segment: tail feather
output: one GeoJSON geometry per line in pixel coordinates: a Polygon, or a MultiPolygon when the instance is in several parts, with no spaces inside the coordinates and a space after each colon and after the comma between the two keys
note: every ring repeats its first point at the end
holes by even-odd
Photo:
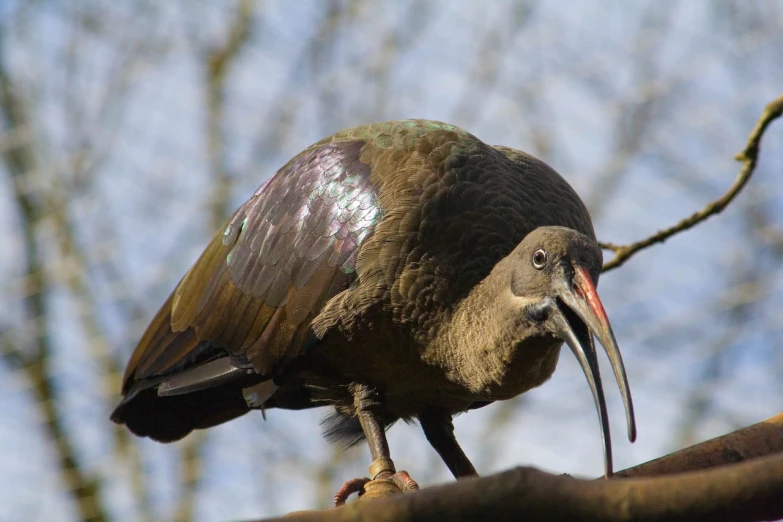
{"type": "Polygon", "coordinates": [[[234,384],[220,386],[179,395],[162,397],[157,394],[157,388],[149,387],[131,391],[120,403],[111,415],[111,420],[120,424],[125,424],[135,435],[148,437],[161,442],[172,442],[182,438],[195,429],[203,429],[223,423],[247,413],[250,409],[243,398],[241,388],[234,384]]]}
{"type": "Polygon", "coordinates": [[[321,421],[321,425],[324,438],[329,442],[340,446],[344,448],[348,448],[357,445],[365,440],[365,436],[360,423],[358,417],[344,413],[335,409],[321,421]]]}
{"type": "MultiPolygon", "coordinates": [[[[343,448],[349,448],[364,442],[366,438],[360,422],[357,416],[346,413],[338,409],[335,409],[321,421],[321,425],[324,438],[329,442],[337,445],[343,448]]],[[[395,417],[383,418],[384,430],[387,430],[399,419],[395,417]]]]}

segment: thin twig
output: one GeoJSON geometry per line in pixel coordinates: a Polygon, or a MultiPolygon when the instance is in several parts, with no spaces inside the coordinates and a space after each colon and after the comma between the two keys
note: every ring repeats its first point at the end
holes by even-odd
{"type": "Polygon", "coordinates": [[[672,227],[662,230],[643,240],[625,246],[609,243],[599,242],[600,246],[615,253],[614,257],[603,265],[603,272],[611,270],[620,266],[636,253],[653,245],[664,241],[676,234],[689,229],[713,215],[720,213],[729,205],[749,181],[756,167],[761,139],[768,126],[783,114],[783,95],[766,106],[750,135],[744,150],[735,156],[737,160],[743,163],[743,167],[732,185],[724,195],[710,203],[700,211],[684,219],[672,227]]]}

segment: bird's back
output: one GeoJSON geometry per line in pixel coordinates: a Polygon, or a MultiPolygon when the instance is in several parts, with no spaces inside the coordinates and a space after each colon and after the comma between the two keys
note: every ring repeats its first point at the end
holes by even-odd
{"type": "Polygon", "coordinates": [[[457,127],[429,120],[407,120],[374,124],[338,133],[333,139],[359,138],[367,141],[359,157],[371,167],[371,180],[376,192],[382,217],[360,249],[357,260],[358,287],[333,301],[314,323],[317,332],[324,333],[330,327],[351,316],[347,314],[380,303],[391,312],[390,318],[424,343],[440,320],[440,315],[453,307],[487,276],[496,263],[514,249],[525,236],[537,227],[557,225],[575,229],[591,238],[595,237],[589,214],[578,195],[560,175],[542,161],[515,149],[489,146],[471,134],[457,127]]]}

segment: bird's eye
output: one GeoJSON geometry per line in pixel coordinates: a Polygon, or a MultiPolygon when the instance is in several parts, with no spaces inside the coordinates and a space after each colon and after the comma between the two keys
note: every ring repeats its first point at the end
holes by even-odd
{"type": "Polygon", "coordinates": [[[547,252],[542,249],[537,249],[533,255],[533,266],[537,269],[542,269],[546,263],[547,259],[547,252]]]}

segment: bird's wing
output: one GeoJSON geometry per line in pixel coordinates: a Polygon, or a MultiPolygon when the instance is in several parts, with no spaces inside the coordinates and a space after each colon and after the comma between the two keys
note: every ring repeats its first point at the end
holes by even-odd
{"type": "Polygon", "coordinates": [[[354,278],[356,259],[361,244],[372,232],[381,215],[376,195],[370,180],[370,166],[359,160],[364,141],[320,142],[294,158],[256,192],[231,218],[223,230],[217,233],[196,263],[183,278],[151,323],[129,361],[124,378],[123,393],[127,394],[136,383],[146,387],[206,365],[213,365],[199,370],[218,384],[244,362],[245,367],[262,376],[272,376],[275,370],[301,353],[310,334],[309,324],[327,300],[346,288],[354,278]],[[229,354],[230,365],[214,362],[229,354]]]}

